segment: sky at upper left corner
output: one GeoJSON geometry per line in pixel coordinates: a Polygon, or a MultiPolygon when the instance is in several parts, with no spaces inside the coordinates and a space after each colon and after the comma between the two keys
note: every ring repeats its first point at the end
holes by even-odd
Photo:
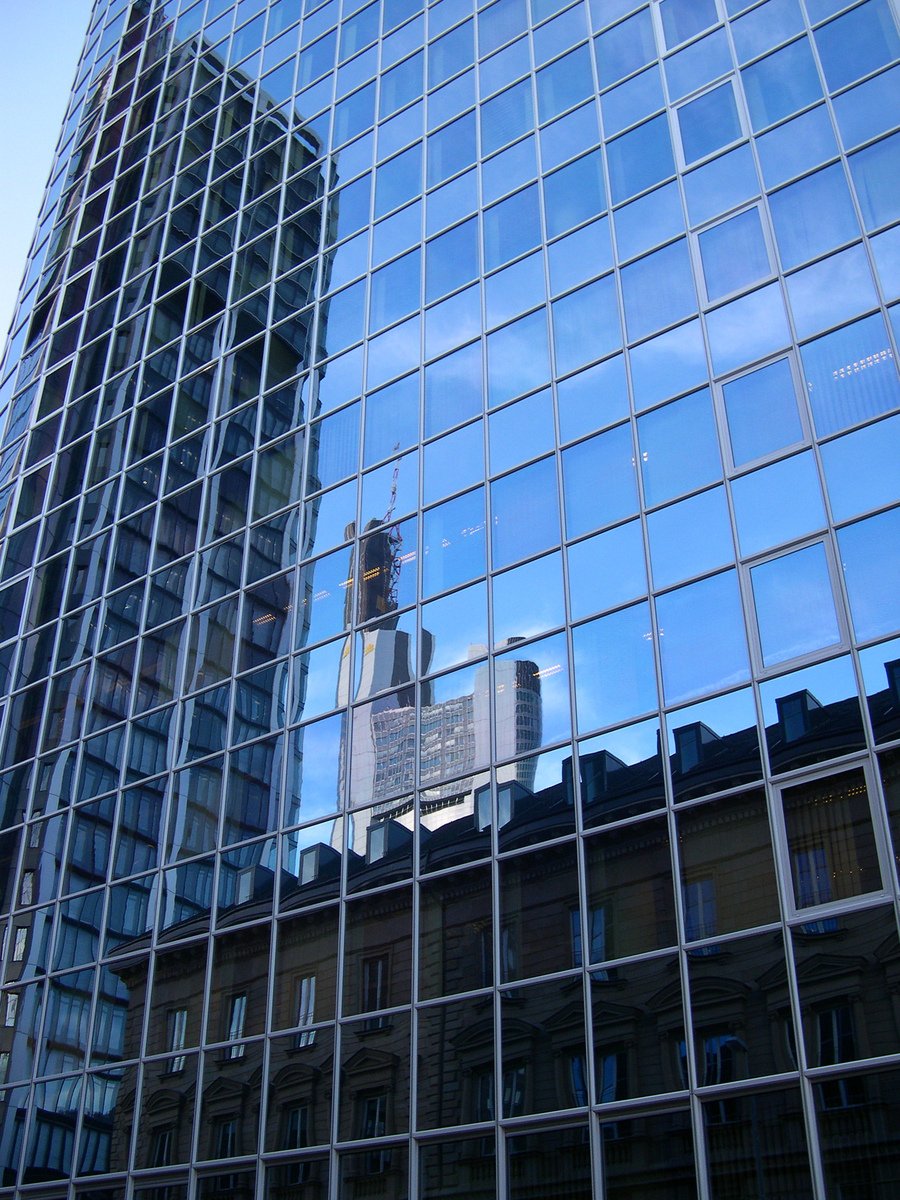
{"type": "Polygon", "coordinates": [[[92,0],[0,0],[0,356],[7,334],[37,218],[93,5],[92,0]]]}

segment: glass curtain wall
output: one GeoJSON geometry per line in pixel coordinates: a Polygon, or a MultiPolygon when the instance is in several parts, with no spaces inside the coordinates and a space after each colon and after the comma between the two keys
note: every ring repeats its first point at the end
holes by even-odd
{"type": "Polygon", "coordinates": [[[734,1200],[893,1200],[900,1186],[900,944],[900,472],[900,191],[900,33],[892,0],[436,0],[96,0],[0,375],[0,1200],[734,1200]]]}

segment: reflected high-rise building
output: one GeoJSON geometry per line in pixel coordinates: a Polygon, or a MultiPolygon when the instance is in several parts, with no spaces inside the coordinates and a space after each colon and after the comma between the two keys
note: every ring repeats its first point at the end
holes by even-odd
{"type": "Polygon", "coordinates": [[[900,813],[900,502],[898,22],[888,0],[95,0],[0,376],[0,1200],[722,1200],[726,1197],[893,1200],[898,1186],[900,813]]]}

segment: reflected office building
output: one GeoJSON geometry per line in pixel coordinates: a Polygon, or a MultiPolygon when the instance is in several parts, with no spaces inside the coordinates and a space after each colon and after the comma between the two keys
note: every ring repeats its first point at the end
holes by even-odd
{"type": "Polygon", "coordinates": [[[900,1192],[900,472],[900,203],[900,33],[890,0],[95,0],[0,379],[0,1200],[893,1200],[900,1192]]]}

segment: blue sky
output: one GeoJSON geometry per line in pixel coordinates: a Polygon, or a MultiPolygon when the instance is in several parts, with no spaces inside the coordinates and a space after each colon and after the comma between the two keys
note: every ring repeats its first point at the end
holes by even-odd
{"type": "Polygon", "coordinates": [[[92,0],[1,0],[0,5],[0,173],[3,181],[0,191],[0,347],[4,343],[48,174],[92,7],[92,0]]]}

